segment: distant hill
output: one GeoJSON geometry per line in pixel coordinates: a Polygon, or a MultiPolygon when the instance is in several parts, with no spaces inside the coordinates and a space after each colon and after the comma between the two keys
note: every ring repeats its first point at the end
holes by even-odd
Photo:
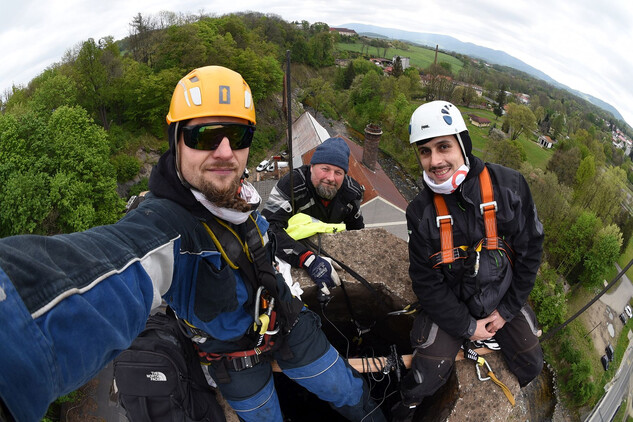
{"type": "Polygon", "coordinates": [[[522,71],[534,77],[545,81],[557,87],[568,91],[614,115],[616,119],[624,121],[624,119],[615,107],[597,98],[569,87],[558,82],[543,72],[502,51],[480,46],[469,42],[463,42],[450,36],[438,34],[415,32],[356,23],[346,23],[336,26],[352,29],[362,35],[378,38],[389,38],[406,41],[433,47],[437,45],[444,51],[451,51],[487,61],[487,62],[509,67],[522,71]]]}

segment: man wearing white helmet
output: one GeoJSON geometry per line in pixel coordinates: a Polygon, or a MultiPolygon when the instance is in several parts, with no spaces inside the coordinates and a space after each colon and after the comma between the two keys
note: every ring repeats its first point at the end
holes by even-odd
{"type": "Polygon", "coordinates": [[[409,205],[406,212],[409,235],[410,274],[412,286],[422,308],[411,331],[412,346],[415,350],[411,368],[401,384],[402,402],[393,408],[394,420],[410,420],[422,398],[432,395],[447,380],[454,365],[455,356],[465,342],[486,340],[494,336],[511,371],[516,375],[520,385],[525,386],[540,373],[543,363],[542,350],[538,341],[535,315],[526,302],[533,287],[542,254],[543,232],[526,180],[516,171],[496,164],[484,163],[472,154],[472,144],[461,113],[453,104],[443,101],[434,101],[420,106],[412,115],[409,128],[410,142],[419,152],[425,187],[409,205]]]}
{"type": "Polygon", "coordinates": [[[261,198],[253,187],[242,179],[257,122],[250,88],[239,73],[217,65],[195,69],[177,83],[167,117],[169,148],[152,171],[149,183],[150,192],[139,206],[115,224],[93,228],[83,232],[52,236],[17,236],[0,239],[0,411],[19,421],[39,421],[52,400],[80,387],[131,344],[144,327],[150,312],[166,301],[186,329],[224,397],[243,421],[283,421],[273,379],[270,360],[274,358],[286,375],[324,401],[349,420],[384,421],[384,417],[371,401],[366,383],[333,348],[321,330],[319,317],[291,295],[289,288],[273,266],[266,221],[256,210],[261,198]]]}

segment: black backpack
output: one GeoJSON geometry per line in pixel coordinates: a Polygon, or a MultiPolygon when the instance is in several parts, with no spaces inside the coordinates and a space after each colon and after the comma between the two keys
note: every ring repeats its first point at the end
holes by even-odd
{"type": "Polygon", "coordinates": [[[200,421],[208,422],[225,421],[224,413],[216,398],[215,393],[206,380],[191,340],[183,334],[170,308],[166,313],[157,313],[149,317],[145,328],[128,349],[122,352],[114,361],[114,376],[119,395],[119,400],[130,422],[189,422],[200,421]]]}

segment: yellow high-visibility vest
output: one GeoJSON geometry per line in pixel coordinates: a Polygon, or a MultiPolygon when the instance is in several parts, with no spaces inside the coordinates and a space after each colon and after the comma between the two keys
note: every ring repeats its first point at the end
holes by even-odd
{"type": "Polygon", "coordinates": [[[345,223],[325,223],[315,218],[303,213],[297,213],[288,220],[288,226],[285,230],[293,239],[298,240],[306,238],[318,233],[333,233],[345,230],[346,228],[345,223]]]}

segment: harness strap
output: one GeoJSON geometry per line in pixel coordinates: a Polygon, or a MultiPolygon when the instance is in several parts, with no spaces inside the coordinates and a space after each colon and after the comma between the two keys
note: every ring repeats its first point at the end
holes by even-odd
{"type": "Polygon", "coordinates": [[[500,387],[511,404],[513,406],[515,406],[515,400],[511,392],[507,386],[497,378],[491,370],[488,373],[488,375],[492,381],[500,387]]]}
{"type": "MultiPolygon", "coordinates": [[[[274,298],[278,313],[278,321],[285,332],[290,330],[303,306],[303,302],[296,298],[292,298],[290,302],[281,300],[278,285],[277,275],[272,263],[272,258],[264,244],[264,239],[254,218],[252,213],[246,221],[246,233],[244,241],[239,236],[227,223],[215,217],[208,220],[203,225],[213,240],[216,247],[222,256],[233,269],[239,269],[245,280],[252,288],[255,293],[260,286],[264,287],[270,296],[274,298]]],[[[271,322],[270,326],[275,327],[271,322]]]]}
{"type": "Polygon", "coordinates": [[[485,247],[490,250],[498,249],[497,225],[496,220],[497,203],[494,200],[494,195],[491,180],[488,169],[485,165],[483,170],[479,175],[481,198],[482,202],[480,206],[480,211],[483,215],[487,241],[485,247]]]}
{"type": "Polygon", "coordinates": [[[500,387],[512,406],[515,406],[515,400],[511,392],[507,386],[495,376],[487,361],[474,350],[471,346],[472,342],[468,339],[463,342],[464,358],[475,361],[478,379],[481,381],[491,380],[500,387]],[[482,377],[480,368],[485,366],[487,369],[487,377],[482,377]]]}
{"type": "MultiPolygon", "coordinates": [[[[465,259],[468,255],[467,251],[469,247],[465,246],[454,247],[452,229],[453,219],[449,212],[443,196],[439,194],[435,193],[433,199],[436,211],[436,223],[440,232],[441,251],[430,257],[434,268],[438,267],[442,264],[449,264],[455,262],[456,259],[465,259]]],[[[484,166],[479,178],[482,203],[480,205],[480,211],[483,217],[486,237],[484,242],[479,242],[478,247],[482,246],[489,250],[495,250],[500,249],[500,240],[497,235],[497,225],[496,218],[497,204],[494,200],[494,196],[492,184],[488,168],[484,166]]]]}
{"type": "Polygon", "coordinates": [[[453,221],[452,217],[449,213],[445,200],[440,194],[434,194],[434,202],[437,214],[436,221],[440,231],[441,249],[441,257],[442,263],[448,264],[454,262],[455,256],[453,244],[452,227],[453,221]]]}

